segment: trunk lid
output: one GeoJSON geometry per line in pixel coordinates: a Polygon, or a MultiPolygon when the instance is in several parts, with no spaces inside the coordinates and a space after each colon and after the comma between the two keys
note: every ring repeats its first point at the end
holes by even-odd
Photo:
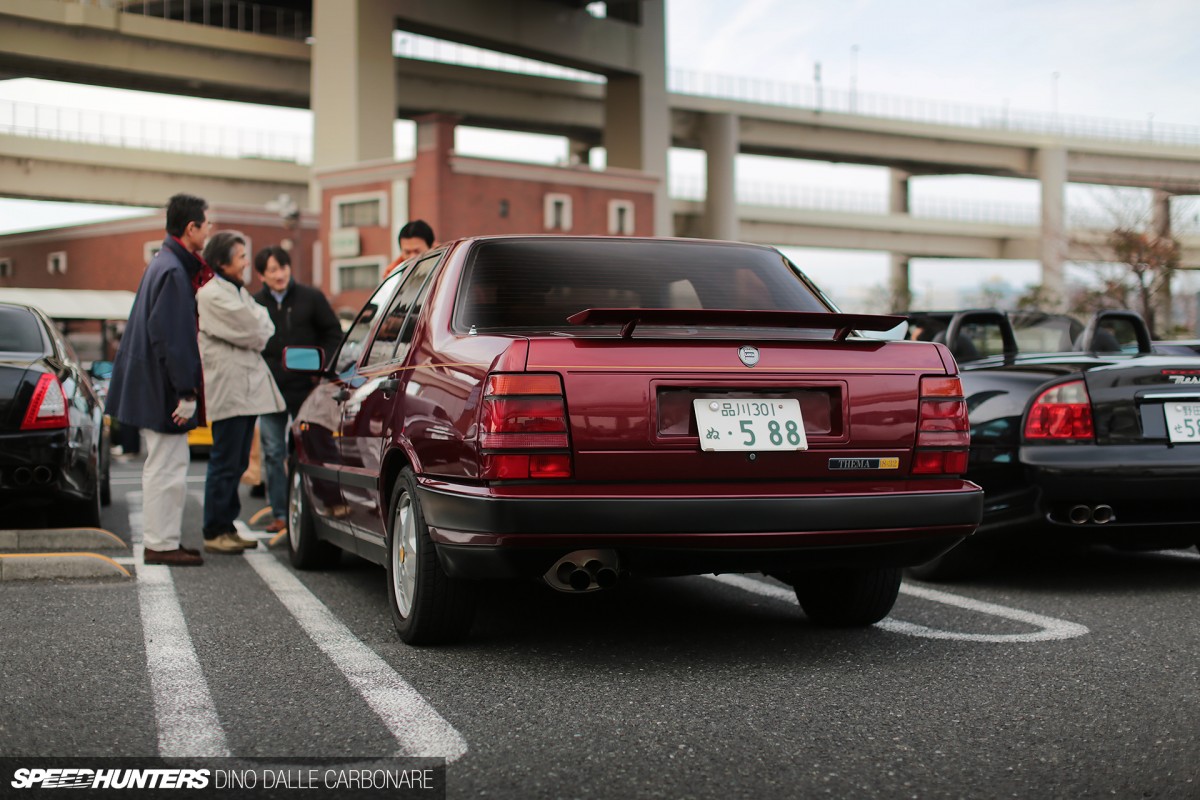
{"type": "Polygon", "coordinates": [[[1187,442],[1187,434],[1183,429],[1171,434],[1168,430],[1168,412],[1174,420],[1175,411],[1166,406],[1200,405],[1200,360],[1147,356],[1138,356],[1085,371],[1084,376],[1092,406],[1097,444],[1128,444],[1149,441],[1168,441],[1187,442]]]}
{"type": "Polygon", "coordinates": [[[733,331],[729,337],[707,338],[532,337],[529,341],[527,372],[556,372],[562,377],[576,479],[583,480],[701,481],[751,479],[873,479],[907,477],[916,434],[920,377],[947,373],[940,346],[921,343],[850,339],[749,339],[733,331]],[[703,451],[693,400],[712,401],[755,401],[792,399],[798,402],[808,448],[800,451],[703,451]],[[895,459],[884,467],[852,468],[856,463],[837,459],[895,459]],[[749,367],[742,351],[747,345],[757,351],[757,360],[749,367]]]}

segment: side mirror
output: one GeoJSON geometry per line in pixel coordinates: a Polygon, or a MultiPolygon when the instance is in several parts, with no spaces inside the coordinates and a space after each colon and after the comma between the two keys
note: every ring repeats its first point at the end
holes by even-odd
{"type": "Polygon", "coordinates": [[[109,361],[94,361],[89,368],[89,373],[92,378],[104,380],[111,377],[113,370],[113,362],[109,361]]]}
{"type": "Polygon", "coordinates": [[[321,375],[324,354],[322,348],[306,346],[289,346],[284,348],[283,355],[283,365],[288,371],[315,375],[321,375]]]}

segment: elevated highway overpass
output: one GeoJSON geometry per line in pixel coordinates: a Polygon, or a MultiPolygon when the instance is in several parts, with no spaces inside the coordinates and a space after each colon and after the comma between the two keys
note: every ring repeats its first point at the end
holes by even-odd
{"type": "MultiPolygon", "coordinates": [[[[916,256],[1038,259],[1049,287],[1061,286],[1063,262],[1080,255],[1077,243],[1088,237],[1069,231],[1065,219],[1065,187],[1068,182],[1140,187],[1155,190],[1159,227],[1169,218],[1169,196],[1200,194],[1200,144],[1103,138],[984,125],[950,125],[676,91],[665,93],[666,137],[673,146],[705,150],[709,163],[705,202],[670,201],[667,232],[810,246],[855,247],[893,252],[893,290],[907,286],[907,259],[916,256]],[[873,215],[740,206],[734,200],[734,159],[738,153],[883,166],[892,170],[890,213],[873,215]],[[909,213],[908,182],[916,176],[966,174],[1035,179],[1042,184],[1039,226],[993,226],[917,218],[909,213]]],[[[314,96],[314,47],[301,41],[150,17],[74,2],[10,0],[0,7],[0,73],[315,110],[316,165],[351,162],[372,146],[361,129],[380,123],[373,119],[330,121],[329,102],[314,96]],[[328,147],[341,136],[344,148],[328,147]]],[[[393,57],[388,82],[392,118],[439,112],[455,114],[462,124],[567,136],[578,155],[599,144],[619,147],[615,93],[643,63],[629,54],[646,45],[621,21],[594,21],[578,32],[546,23],[515,30],[509,17],[532,20],[547,7],[527,0],[492,3],[452,0],[413,11],[414,4],[380,0],[386,14],[404,29],[537,57],[605,75],[607,83],[567,80],[393,57]]],[[[0,195],[117,202],[161,202],[162,187],[186,173],[197,190],[232,201],[264,201],[283,191],[303,198],[308,166],[247,159],[195,158],[185,167],[139,153],[116,156],[74,145],[8,135],[0,138],[0,195]]],[[[1191,241],[1184,241],[1188,266],[1200,264],[1191,241]]],[[[369,34],[335,31],[347,42],[369,34]]],[[[313,34],[322,37],[319,7],[313,34]]],[[[349,76],[348,91],[362,77],[349,76]]]]}

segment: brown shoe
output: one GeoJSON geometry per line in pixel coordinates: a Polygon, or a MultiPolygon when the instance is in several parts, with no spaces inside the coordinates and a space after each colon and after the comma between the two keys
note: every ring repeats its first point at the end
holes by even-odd
{"type": "Polygon", "coordinates": [[[287,520],[276,518],[264,528],[265,532],[272,533],[277,533],[287,529],[287,520]]]}
{"type": "Polygon", "coordinates": [[[236,533],[230,533],[229,536],[246,549],[253,549],[258,547],[259,543],[257,539],[249,539],[242,537],[236,533]]]}
{"type": "Polygon", "coordinates": [[[144,564],[150,565],[185,566],[198,566],[203,564],[203,559],[197,552],[189,552],[181,548],[163,551],[144,548],[144,564]]]}
{"type": "Polygon", "coordinates": [[[234,534],[225,533],[214,538],[205,540],[204,549],[209,552],[234,555],[242,553],[246,548],[236,539],[234,534]]]}

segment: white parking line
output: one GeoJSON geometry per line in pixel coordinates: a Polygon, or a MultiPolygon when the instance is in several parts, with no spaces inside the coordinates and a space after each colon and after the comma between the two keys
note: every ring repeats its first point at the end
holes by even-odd
{"type": "MultiPolygon", "coordinates": [[[[1078,637],[1089,633],[1089,629],[1083,625],[996,604],[976,600],[945,592],[905,584],[900,587],[901,593],[927,600],[1024,623],[1039,629],[1033,632],[1012,634],[990,634],[968,633],[941,630],[903,621],[886,618],[875,626],[896,633],[924,638],[978,642],[1017,643],[1060,640],[1078,637]]],[[[798,602],[792,589],[770,584],[740,575],[717,575],[710,578],[743,590],[792,604],[798,602]]]]}
{"type": "Polygon", "coordinates": [[[131,492],[126,495],[138,574],[138,596],[158,733],[158,754],[164,757],[221,757],[230,755],[228,744],[187,628],[170,569],[166,566],[140,564],[143,552],[142,537],[142,492],[131,492]]]}
{"type": "Polygon", "coordinates": [[[369,647],[363,643],[314,595],[270,553],[247,552],[244,556],[314,642],[334,663],[353,687],[376,713],[400,745],[398,755],[414,757],[443,757],[452,762],[467,752],[467,742],[424,698],[369,647]]]}

